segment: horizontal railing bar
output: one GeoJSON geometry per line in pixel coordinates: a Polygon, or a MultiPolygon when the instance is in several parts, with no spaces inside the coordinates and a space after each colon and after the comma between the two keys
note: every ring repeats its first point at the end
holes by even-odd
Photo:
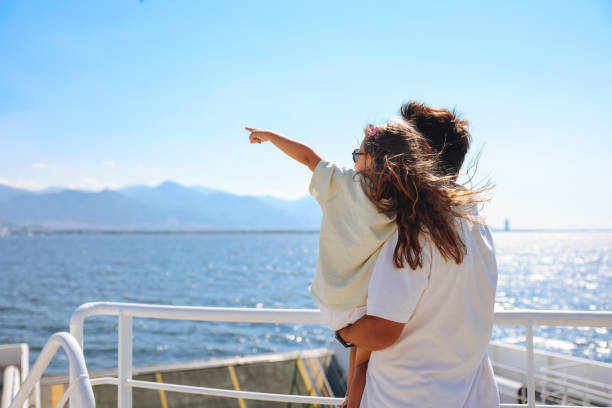
{"type": "MultiPolygon", "coordinates": [[[[119,315],[120,311],[126,316],[148,318],[205,321],[245,322],[260,323],[282,323],[325,324],[324,320],[318,309],[272,309],[203,307],[125,303],[113,302],[94,302],[84,304],[74,311],[71,321],[81,320],[88,316],[99,315],[119,315]]],[[[604,311],[556,311],[551,310],[539,311],[512,310],[508,311],[494,312],[494,324],[503,325],[524,325],[528,319],[535,325],[589,327],[612,327],[612,312],[604,311]]]]}
{"type": "MultiPolygon", "coordinates": [[[[126,381],[135,388],[139,388],[161,390],[172,392],[182,392],[186,393],[204,395],[232,398],[254,399],[258,400],[280,402],[329,405],[338,405],[343,402],[343,398],[314,397],[294,395],[275,394],[240,391],[170,384],[135,380],[126,381]]],[[[118,385],[118,379],[110,377],[105,377],[92,380],[92,385],[99,385],[103,384],[118,385]]],[[[536,404],[536,408],[577,408],[577,406],[571,405],[542,405],[536,404]]],[[[508,408],[527,408],[528,404],[510,404],[502,403],[499,407],[508,408]]],[[[580,408],[603,408],[601,407],[584,407],[580,406],[580,408]]]]}
{"type": "MultiPolygon", "coordinates": [[[[92,386],[101,385],[119,385],[119,380],[115,377],[99,377],[101,378],[90,379],[91,384],[92,386]]],[[[502,407],[527,407],[527,404],[501,404],[502,407]]],[[[555,404],[555,408],[563,408],[555,404]]],[[[541,405],[537,405],[537,407],[548,407],[541,405]]],[[[160,384],[158,383],[150,383],[153,384],[160,384]]],[[[566,406],[569,407],[575,407],[573,406],[566,406]]],[[[237,396],[236,398],[242,398],[237,396]]],[[[207,395],[212,395],[210,394],[204,394],[207,395]]],[[[226,390],[221,390],[224,391],[226,390]]]]}
{"type": "Polygon", "coordinates": [[[579,377],[571,374],[552,371],[546,370],[541,370],[548,378],[553,377],[560,378],[558,381],[570,379],[571,380],[582,383],[586,385],[592,385],[592,386],[612,390],[612,385],[603,383],[596,381],[579,377]]]}
{"type": "Polygon", "coordinates": [[[565,326],[580,327],[612,327],[612,312],[608,311],[566,311],[548,310],[536,311],[514,310],[495,312],[493,321],[494,325],[524,325],[528,320],[532,321],[534,326],[557,326],[561,327],[565,326]]]}
{"type": "Polygon", "coordinates": [[[328,405],[339,405],[345,400],[342,398],[316,397],[254,392],[211,388],[172,384],[135,380],[128,380],[125,382],[135,388],[140,388],[169,391],[212,396],[232,398],[238,398],[279,402],[328,405]]]}
{"type": "Polygon", "coordinates": [[[570,362],[560,363],[558,364],[550,365],[544,368],[540,368],[540,371],[547,370],[554,370],[563,368],[567,368],[579,366],[584,364],[583,362],[579,361],[572,361],[570,362]]]}
{"type": "MultiPolygon", "coordinates": [[[[172,384],[145,382],[141,382],[147,384],[134,384],[139,380],[128,380],[135,388],[161,389],[169,391],[183,392],[172,387],[172,384]],[[165,385],[171,386],[167,388],[158,387],[156,386],[160,384],[165,385]]],[[[118,379],[113,377],[100,377],[102,378],[91,379],[91,385],[118,385],[119,383],[118,379]]],[[[536,405],[536,408],[576,408],[576,406],[566,405],[567,406],[553,405],[536,405]]],[[[508,408],[523,408],[529,406],[526,404],[506,404],[502,403],[499,407],[508,408]]],[[[335,405],[336,403],[332,401],[331,404],[327,398],[325,402],[318,402],[321,404],[335,405]]],[[[198,392],[187,392],[190,393],[205,395],[220,396],[206,393],[206,394],[198,392]]],[[[247,398],[242,396],[228,396],[228,398],[247,398]]],[[[600,407],[579,407],[582,408],[602,408],[600,407]]],[[[258,393],[262,395],[276,395],[274,394],[270,394],[258,393]]],[[[296,401],[283,401],[280,402],[298,402],[296,401]]],[[[203,388],[206,390],[214,390],[216,389],[211,389],[203,388]]],[[[178,386],[181,387],[190,387],[192,386],[178,386]]],[[[333,399],[336,400],[342,401],[342,399],[333,399]]],[[[221,391],[229,391],[227,390],[218,390],[221,391]]],[[[269,400],[273,402],[277,400],[269,400]]],[[[303,397],[306,398],[313,398],[311,397],[303,397]]],[[[199,387],[192,387],[195,388],[201,388],[199,387]]]]}
{"type": "MultiPolygon", "coordinates": [[[[612,394],[605,391],[589,388],[580,384],[573,383],[569,383],[565,380],[570,379],[579,380],[586,383],[586,380],[576,377],[572,378],[572,376],[557,378],[552,378],[547,375],[549,374],[535,374],[535,379],[541,382],[545,382],[549,385],[557,385],[562,388],[565,388],[599,397],[606,399],[612,400],[612,394]]],[[[492,362],[493,368],[498,368],[522,375],[526,377],[526,371],[512,366],[496,362],[492,362]]],[[[601,388],[603,387],[607,387],[607,385],[599,382],[591,381],[590,385],[596,386],[601,388]]]]}
{"type": "MultiPolygon", "coordinates": [[[[593,380],[582,378],[571,374],[558,372],[541,368],[539,370],[540,374],[535,374],[535,378],[545,381],[553,382],[557,381],[561,384],[568,386],[580,385],[578,383],[580,383],[599,388],[612,390],[612,384],[608,384],[593,380]],[[576,382],[574,383],[568,383],[563,380],[570,379],[576,382]]],[[[494,368],[498,368],[512,372],[516,374],[526,375],[526,370],[513,366],[493,361],[490,362],[494,368]]]]}
{"type": "Polygon", "coordinates": [[[612,394],[609,393],[591,389],[577,384],[567,383],[560,381],[556,381],[552,379],[547,379],[545,378],[540,381],[558,386],[560,390],[553,390],[559,392],[564,389],[575,391],[583,394],[591,399],[594,397],[598,397],[607,400],[612,401],[612,394]]]}
{"type": "Polygon", "coordinates": [[[109,302],[96,302],[85,304],[76,309],[72,316],[71,323],[76,320],[95,315],[118,315],[122,313],[126,316],[145,318],[203,321],[245,322],[262,323],[288,323],[325,324],[324,320],[318,309],[292,309],[236,308],[206,307],[162,305],[109,302]]]}
{"type": "Polygon", "coordinates": [[[118,378],[114,377],[99,377],[101,378],[90,379],[90,382],[92,386],[101,385],[119,385],[119,381],[118,378]]]}
{"type": "MultiPolygon", "coordinates": [[[[565,388],[595,396],[612,401],[612,393],[605,391],[589,388],[585,385],[570,383],[566,381],[573,378],[569,377],[560,379],[548,377],[535,377],[549,384],[553,384],[558,386],[561,388],[565,388]]],[[[591,384],[594,386],[601,386],[602,383],[591,384]]]]}

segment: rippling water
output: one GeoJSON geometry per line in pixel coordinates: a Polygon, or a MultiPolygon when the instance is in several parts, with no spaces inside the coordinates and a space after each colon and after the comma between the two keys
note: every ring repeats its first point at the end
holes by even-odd
{"type": "MultiPolygon", "coordinates": [[[[314,273],[318,240],[318,234],[67,234],[0,237],[0,343],[29,342],[32,363],[51,333],[68,329],[70,314],[82,303],[93,301],[115,301],[164,304],[236,307],[309,308],[316,307],[306,289],[314,273]]],[[[494,233],[500,274],[496,306],[499,310],[516,308],[574,310],[612,310],[612,233],[494,233]]],[[[134,365],[140,365],[242,354],[263,353],[326,346],[331,333],[323,326],[301,325],[269,325],[237,323],[182,322],[148,319],[134,319],[134,365]]],[[[611,362],[612,340],[608,329],[575,329],[535,328],[536,346],[553,351],[611,362]]],[[[89,317],[85,325],[85,354],[90,369],[116,367],[117,319],[113,317],[89,317]]],[[[524,330],[513,327],[495,327],[493,339],[524,345],[524,330]]],[[[62,353],[54,360],[48,372],[64,372],[68,368],[62,353]]]]}
{"type": "MultiPolygon", "coordinates": [[[[494,234],[499,272],[499,277],[496,301],[496,310],[507,310],[519,308],[565,310],[603,310],[612,311],[612,233],[544,233],[500,233],[494,234]]],[[[612,362],[612,338],[609,328],[574,328],[534,327],[534,342],[536,347],[586,358],[612,362]]],[[[524,344],[525,334],[523,328],[503,327],[494,327],[493,338],[509,343],[524,344]]]]}

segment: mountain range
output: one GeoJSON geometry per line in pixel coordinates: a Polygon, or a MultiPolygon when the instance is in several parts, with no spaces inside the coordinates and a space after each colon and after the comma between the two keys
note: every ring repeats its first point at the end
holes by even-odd
{"type": "Polygon", "coordinates": [[[31,191],[0,185],[0,225],[17,228],[120,230],[316,230],[320,227],[321,212],[317,202],[309,196],[296,200],[285,200],[269,196],[262,197],[237,195],[222,191],[199,186],[185,186],[169,180],[154,187],[139,185],[126,187],[118,190],[105,190],[98,192],[53,188],[40,191],[31,191]]]}

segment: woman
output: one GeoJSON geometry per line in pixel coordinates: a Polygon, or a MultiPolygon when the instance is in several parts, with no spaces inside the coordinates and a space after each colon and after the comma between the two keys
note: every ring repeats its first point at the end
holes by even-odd
{"type": "MultiPolygon", "coordinates": [[[[386,242],[378,258],[368,289],[367,314],[352,325],[339,330],[338,334],[343,341],[373,351],[368,364],[365,389],[360,407],[499,407],[499,398],[486,348],[491,336],[497,273],[493,244],[489,228],[464,217],[456,217],[455,231],[460,238],[456,248],[462,253],[460,261],[443,255],[428,233],[420,233],[422,262],[416,269],[407,264],[398,268],[394,251],[397,244],[397,233],[386,242]]],[[[410,103],[401,108],[403,118],[417,128],[428,140],[433,153],[439,156],[439,173],[456,178],[469,146],[469,134],[466,128],[467,122],[457,119],[455,115],[447,110],[433,109],[422,104],[410,103]]],[[[473,218],[478,216],[476,207],[468,208],[473,218]]]]}

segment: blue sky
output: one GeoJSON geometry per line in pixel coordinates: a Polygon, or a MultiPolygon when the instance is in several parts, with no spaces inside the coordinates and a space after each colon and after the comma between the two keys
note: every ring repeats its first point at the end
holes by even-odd
{"type": "Polygon", "coordinates": [[[514,228],[612,228],[612,194],[608,179],[612,150],[612,3],[608,1],[426,2],[187,2],[117,0],[113,1],[11,1],[0,4],[0,184],[37,189],[49,186],[100,189],[173,180],[188,185],[201,185],[243,194],[270,194],[283,197],[306,196],[310,173],[268,145],[249,145],[243,125],[274,129],[313,146],[324,158],[351,166],[350,151],[358,145],[364,124],[385,122],[404,102],[417,99],[436,107],[455,108],[472,123],[473,154],[482,151],[476,179],[491,178],[497,186],[486,211],[490,224],[500,227],[506,217],[514,228]]]}

